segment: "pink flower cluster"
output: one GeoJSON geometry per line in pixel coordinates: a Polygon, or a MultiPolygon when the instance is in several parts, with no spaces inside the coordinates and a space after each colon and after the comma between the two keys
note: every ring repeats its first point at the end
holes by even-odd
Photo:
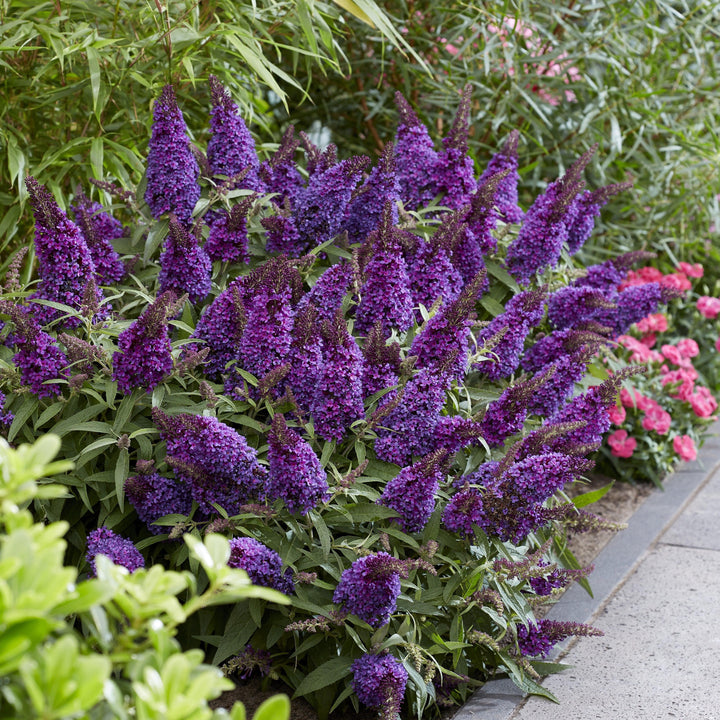
{"type": "Polygon", "coordinates": [[[631,408],[635,407],[645,413],[642,421],[642,425],[645,430],[653,430],[662,435],[666,434],[670,427],[672,419],[671,415],[655,400],[642,394],[635,390],[631,392],[624,388],[621,392],[621,400],[623,408],[631,408]]]}
{"type": "Polygon", "coordinates": [[[629,437],[627,431],[622,429],[616,431],[609,436],[607,440],[611,448],[611,452],[615,457],[624,458],[630,458],[633,454],[637,446],[637,442],[635,438],[629,437]]]}
{"type": "Polygon", "coordinates": [[[630,270],[625,279],[620,286],[621,290],[627,287],[638,285],[642,285],[651,282],[656,282],[663,286],[677,291],[683,294],[693,286],[689,279],[702,277],[703,269],[699,264],[691,265],[688,263],[680,262],[677,271],[673,273],[664,274],[656,268],[649,266],[643,267],[636,270],[630,270]]]}
{"type": "Polygon", "coordinates": [[[717,298],[709,296],[701,296],[696,303],[697,310],[707,319],[715,319],[720,312],[720,298],[717,298]]]}

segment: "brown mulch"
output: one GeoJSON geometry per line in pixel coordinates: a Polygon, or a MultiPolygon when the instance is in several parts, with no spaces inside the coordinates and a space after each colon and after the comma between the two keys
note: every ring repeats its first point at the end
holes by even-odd
{"type": "MultiPolygon", "coordinates": [[[[601,499],[586,509],[608,520],[619,523],[626,523],[638,507],[655,489],[648,484],[632,485],[626,483],[616,482],[609,492],[601,499]]],[[[252,718],[255,709],[267,698],[280,692],[284,692],[292,697],[292,691],[280,683],[274,683],[266,690],[262,689],[260,681],[255,678],[237,684],[233,690],[226,692],[219,698],[211,703],[212,707],[224,707],[229,709],[238,700],[244,703],[248,718],[252,718]]],[[[581,566],[589,565],[615,534],[612,530],[573,535],[569,540],[569,546],[581,566]]],[[[565,490],[570,497],[604,487],[611,480],[602,476],[593,476],[588,483],[576,483],[565,490]]],[[[317,715],[310,705],[301,697],[292,702],[291,711],[291,720],[317,720],[317,715]]],[[[345,711],[340,715],[331,716],[331,720],[375,720],[377,716],[376,712],[368,710],[357,714],[345,711]]],[[[451,717],[458,708],[453,708],[442,716],[451,717]]]]}

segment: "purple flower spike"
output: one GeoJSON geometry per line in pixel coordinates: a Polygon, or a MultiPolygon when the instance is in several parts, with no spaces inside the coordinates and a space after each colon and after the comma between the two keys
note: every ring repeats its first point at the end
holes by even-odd
{"type": "Polygon", "coordinates": [[[408,571],[405,563],[384,552],[362,557],[352,563],[351,567],[344,570],[333,596],[333,602],[343,605],[345,609],[373,627],[378,628],[388,623],[397,606],[397,599],[400,593],[400,577],[407,577],[408,571]]]}
{"type": "Polygon", "coordinates": [[[466,205],[476,190],[476,185],[473,161],[468,154],[468,138],[470,118],[471,96],[472,85],[468,84],[463,89],[460,102],[453,123],[447,136],[442,141],[445,148],[437,156],[433,174],[436,190],[435,194],[443,193],[442,203],[453,209],[458,209],[466,205]]]}
{"type": "Polygon", "coordinates": [[[508,269],[516,277],[523,281],[527,281],[537,272],[557,264],[563,245],[568,241],[570,229],[573,225],[579,210],[576,197],[583,188],[582,173],[595,150],[594,146],[571,166],[563,177],[549,185],[544,194],[538,196],[526,215],[524,222],[517,236],[508,249],[507,257],[508,269]]]}
{"type": "Polygon", "coordinates": [[[585,190],[576,200],[577,208],[575,217],[569,228],[567,243],[570,255],[577,253],[591,236],[595,223],[595,218],[599,216],[601,209],[611,197],[632,187],[631,181],[602,187],[594,191],[585,190]]]}
{"type": "Polygon", "coordinates": [[[398,474],[387,483],[378,502],[400,513],[397,519],[401,527],[407,532],[421,532],[435,509],[435,500],[439,485],[443,478],[442,464],[448,452],[441,449],[410,466],[403,467],[398,474]]]}
{"type": "Polygon", "coordinates": [[[82,193],[78,193],[75,204],[71,206],[78,226],[88,247],[96,269],[97,279],[100,284],[110,285],[120,281],[125,274],[125,267],[112,245],[112,241],[121,238],[126,235],[126,230],[120,222],[105,212],[100,204],[89,199],[82,193]]]}
{"type": "Polygon", "coordinates": [[[427,129],[420,121],[416,114],[402,94],[397,92],[394,97],[400,115],[400,119],[395,138],[395,148],[397,175],[400,186],[400,196],[406,209],[415,210],[432,201],[437,193],[434,178],[435,167],[438,157],[427,129]]]}
{"type": "Polygon", "coordinates": [[[495,196],[496,205],[503,220],[508,223],[521,223],[525,215],[518,205],[518,192],[517,188],[519,179],[518,168],[518,158],[517,149],[519,137],[519,131],[515,130],[511,133],[501,151],[495,154],[478,180],[478,188],[482,187],[490,178],[502,172],[502,178],[498,184],[495,196]]]}
{"type": "Polygon", "coordinates": [[[231,552],[228,562],[228,566],[245,570],[253,584],[270,587],[286,594],[291,594],[295,591],[292,579],[292,572],[288,568],[283,574],[282,567],[282,559],[277,553],[264,545],[256,539],[248,537],[232,538],[229,543],[231,552]]]}
{"type": "Polygon", "coordinates": [[[174,213],[183,225],[189,225],[194,207],[200,196],[200,188],[198,181],[200,170],[196,159],[191,149],[186,126],[171,85],[166,85],[153,108],[153,123],[147,165],[147,183],[144,199],[156,219],[167,213],[174,213]]]}
{"type": "Polygon", "coordinates": [[[349,333],[342,314],[339,310],[333,321],[324,321],[323,326],[323,365],[317,378],[317,384],[311,408],[317,434],[325,440],[341,440],[353,422],[364,416],[362,385],[363,357],[355,339],[349,333]]]}
{"type": "Polygon", "coordinates": [[[407,671],[399,661],[389,654],[366,654],[354,661],[351,668],[353,675],[352,686],[360,702],[367,706],[380,709],[379,720],[395,720],[401,709],[408,677],[407,671]]]}
{"type": "Polygon", "coordinates": [[[291,336],[291,342],[288,357],[291,367],[288,381],[295,400],[302,412],[309,412],[313,404],[317,387],[317,382],[323,371],[323,360],[322,341],[317,309],[312,303],[307,303],[302,308],[298,308],[291,336]]]}
{"type": "Polygon", "coordinates": [[[407,267],[397,235],[392,223],[392,203],[386,202],[379,227],[367,237],[366,244],[372,248],[371,258],[364,270],[365,280],[361,289],[361,299],[356,311],[355,327],[360,334],[365,334],[376,322],[380,322],[384,331],[387,335],[393,327],[402,332],[408,330],[413,321],[413,306],[407,267]]]}
{"type": "Polygon", "coordinates": [[[126,567],[130,573],[145,566],[144,559],[131,540],[122,537],[106,527],[101,527],[87,534],[87,546],[86,559],[90,566],[89,576],[96,577],[95,557],[100,554],[108,557],[114,564],[126,567]]]}
{"type": "Polygon", "coordinates": [[[532,657],[547,657],[555,645],[570,636],[601,636],[603,632],[589,625],[580,623],[555,621],[545,618],[534,622],[530,622],[528,626],[518,625],[517,630],[518,645],[522,655],[532,657]]]}
{"type": "Polygon", "coordinates": [[[217,503],[230,514],[237,514],[240,506],[264,491],[266,471],[258,462],[255,451],[240,434],[214,417],[184,414],[169,417],[158,408],[152,408],[152,419],[167,445],[167,462],[174,470],[177,478],[190,488],[193,499],[197,501],[202,511],[211,514],[216,512],[212,504],[217,503]]]}
{"type": "Polygon", "coordinates": [[[215,76],[209,75],[209,81],[213,105],[210,126],[212,134],[207,147],[207,155],[212,175],[223,175],[232,178],[246,171],[244,176],[235,187],[245,188],[255,191],[264,190],[258,177],[259,161],[256,153],[254,140],[239,112],[238,106],[233,102],[229,94],[215,76]]]}
{"type": "Polygon", "coordinates": [[[481,272],[474,280],[464,288],[456,300],[440,309],[427,323],[423,329],[414,339],[409,354],[418,356],[417,367],[440,367],[446,365],[451,356],[455,358],[454,364],[449,369],[452,377],[460,381],[464,378],[468,364],[469,343],[474,316],[475,301],[485,281],[485,273],[481,272]]]}
{"type": "Polygon", "coordinates": [[[298,193],[305,183],[297,167],[294,157],[300,142],[294,136],[294,126],[290,125],[284,134],[278,149],[270,159],[262,162],[259,169],[259,176],[265,187],[265,192],[278,195],[273,201],[280,207],[287,205],[292,208],[298,193]]]}
{"type": "Polygon", "coordinates": [[[324,499],[328,491],[327,477],[314,450],[298,433],[288,427],[282,414],[277,413],[273,419],[272,427],[268,436],[268,455],[269,471],[266,487],[266,496],[271,501],[282,498],[290,512],[299,512],[304,515],[324,499]]]}
{"type": "Polygon", "coordinates": [[[209,235],[204,247],[205,251],[211,260],[218,260],[235,263],[249,263],[247,224],[247,217],[255,199],[254,195],[243,199],[234,206],[229,213],[223,212],[211,222],[209,235]]]}
{"type": "Polygon", "coordinates": [[[169,308],[175,301],[175,294],[170,291],[164,293],[145,309],[141,316],[126,329],[121,332],[118,338],[118,351],[113,354],[113,376],[122,392],[129,394],[136,388],[143,388],[150,392],[166,377],[172,372],[173,364],[167,321],[169,308]]]}
{"type": "Polygon", "coordinates": [[[6,398],[5,394],[0,391],[0,426],[9,427],[12,422],[14,418],[14,414],[5,409],[6,398]]]}
{"type": "Polygon", "coordinates": [[[244,305],[242,298],[244,278],[239,276],[229,284],[228,288],[215,299],[204,311],[197,324],[192,337],[205,341],[205,346],[210,348],[205,371],[210,379],[218,380],[225,371],[227,364],[236,358],[239,344],[246,322],[246,317],[244,305]]]}
{"type": "Polygon", "coordinates": [[[21,370],[21,383],[30,387],[33,393],[39,397],[48,397],[61,394],[61,386],[57,384],[44,384],[48,381],[67,377],[69,360],[56,344],[53,338],[41,329],[35,317],[12,303],[1,301],[0,311],[9,315],[15,326],[15,331],[12,336],[12,342],[17,346],[18,351],[13,358],[14,365],[21,370]]]}
{"type": "Polygon", "coordinates": [[[125,491],[128,498],[135,509],[141,521],[145,522],[151,533],[158,535],[169,531],[167,527],[153,524],[157,519],[170,514],[189,515],[192,507],[192,501],[188,489],[176,480],[164,477],[156,473],[149,473],[127,478],[125,485],[125,491]]]}
{"type": "Polygon", "coordinates": [[[323,243],[335,236],[341,229],[344,214],[353,192],[361,177],[363,170],[369,162],[369,158],[357,156],[343,161],[322,172],[315,173],[310,178],[307,186],[298,193],[293,213],[295,227],[299,235],[301,248],[303,252],[323,243]]]}
{"type": "Polygon", "coordinates": [[[347,293],[350,283],[353,277],[353,269],[349,263],[342,261],[341,263],[331,266],[324,271],[309,292],[298,302],[298,312],[310,303],[315,306],[321,319],[330,320],[334,317],[347,293]]]}
{"type": "Polygon", "coordinates": [[[172,290],[179,297],[187,292],[190,302],[194,303],[206,297],[211,290],[211,276],[212,264],[206,252],[198,244],[196,237],[186,229],[171,215],[169,226],[169,230],[160,259],[161,268],[159,273],[160,291],[164,292],[172,290]]]}
{"type": "Polygon", "coordinates": [[[363,393],[366,398],[381,390],[391,387],[399,382],[399,376],[401,361],[399,344],[395,341],[388,346],[379,321],[368,333],[363,350],[364,357],[363,378],[363,393]]]}
{"type": "Polygon", "coordinates": [[[400,198],[400,185],[396,176],[394,151],[392,143],[387,143],[379,160],[363,184],[354,195],[347,208],[343,227],[347,232],[351,242],[363,242],[367,237],[380,223],[386,203],[390,203],[392,208],[391,225],[397,224],[398,218],[398,211],[397,204],[400,198]]]}
{"type": "MultiPolygon", "coordinates": [[[[25,181],[35,218],[35,248],[39,263],[40,284],[38,291],[31,297],[62,303],[80,311],[89,280],[95,277],[96,269],[91,253],[80,229],[60,209],[51,193],[33,177],[27,177],[25,181]]],[[[33,310],[41,324],[46,324],[59,316],[59,311],[52,308],[37,305],[33,310]]],[[[96,304],[101,305],[103,301],[102,291],[95,288],[96,304]]],[[[73,317],[65,321],[66,326],[76,326],[79,322],[73,317]]]]}
{"type": "Polygon", "coordinates": [[[452,532],[467,536],[473,536],[475,532],[475,526],[482,526],[485,519],[481,494],[475,488],[468,488],[455,494],[445,508],[442,518],[443,524],[452,532]]]}

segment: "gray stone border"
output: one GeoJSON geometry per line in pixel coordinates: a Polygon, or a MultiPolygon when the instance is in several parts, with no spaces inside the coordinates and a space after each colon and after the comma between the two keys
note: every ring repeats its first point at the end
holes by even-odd
{"type": "MultiPolygon", "coordinates": [[[[668,528],[673,524],[720,465],[720,419],[708,428],[706,439],[696,461],[682,464],[664,482],[664,490],[653,492],[639,507],[630,519],[627,528],[612,538],[595,559],[595,569],[590,578],[593,594],[591,598],[577,583],[568,589],[548,614],[547,618],[585,623],[591,622],[668,528]]],[[[509,720],[526,696],[508,679],[490,681],[474,693],[462,707],[452,716],[452,720],[509,720]]],[[[574,638],[570,638],[554,648],[550,659],[556,659],[564,653],[574,638]]]]}

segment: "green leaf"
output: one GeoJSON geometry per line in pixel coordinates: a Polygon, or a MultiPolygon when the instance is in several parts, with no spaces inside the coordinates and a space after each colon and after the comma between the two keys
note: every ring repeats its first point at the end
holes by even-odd
{"type": "Polygon", "coordinates": [[[299,697],[314,692],[337,682],[349,674],[352,662],[352,658],[340,657],[336,657],[327,661],[311,672],[304,678],[294,693],[293,698],[299,697]]]}
{"type": "Polygon", "coordinates": [[[23,405],[15,411],[15,416],[8,431],[8,441],[12,442],[20,430],[38,406],[39,402],[37,398],[25,396],[23,405]]]}
{"type": "Polygon", "coordinates": [[[289,720],[290,716],[291,708],[290,700],[286,694],[279,694],[265,700],[257,709],[253,716],[253,720],[289,720]]]}
{"type": "Polygon", "coordinates": [[[127,448],[121,448],[118,457],[115,467],[114,479],[115,485],[115,491],[118,505],[120,512],[124,512],[124,505],[125,493],[124,486],[129,473],[129,454],[127,448]]]}
{"type": "Polygon", "coordinates": [[[486,295],[481,298],[480,302],[483,307],[491,316],[496,317],[500,315],[505,312],[505,307],[496,300],[490,296],[486,295]]]}
{"type": "Polygon", "coordinates": [[[610,483],[596,490],[587,492],[577,496],[573,500],[573,504],[578,508],[583,508],[600,500],[603,496],[607,494],[616,482],[613,479],[610,483]]]}

